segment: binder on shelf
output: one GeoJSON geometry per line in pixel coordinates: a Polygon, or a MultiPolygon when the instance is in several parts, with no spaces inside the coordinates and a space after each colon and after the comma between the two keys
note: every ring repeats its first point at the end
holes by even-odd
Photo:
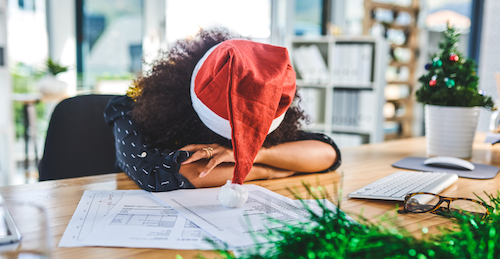
{"type": "Polygon", "coordinates": [[[349,83],[350,78],[349,77],[349,65],[348,61],[350,52],[350,49],[348,44],[341,44],[341,54],[342,59],[341,60],[341,80],[340,85],[343,86],[344,86],[349,83]]]}
{"type": "Polygon", "coordinates": [[[307,55],[309,58],[312,65],[314,78],[318,83],[328,83],[330,79],[329,71],[327,67],[326,63],[317,45],[313,44],[307,47],[307,55]]]}
{"type": "Polygon", "coordinates": [[[333,107],[332,116],[333,114],[332,123],[333,125],[338,126],[342,125],[341,104],[342,106],[342,93],[341,95],[342,90],[338,89],[336,89],[333,94],[333,98],[334,104],[333,102],[333,107]]]}
{"type": "Polygon", "coordinates": [[[345,45],[341,44],[337,44],[339,45],[335,45],[335,48],[338,49],[339,55],[339,73],[337,83],[338,85],[342,85],[345,81],[346,77],[346,66],[345,62],[346,56],[346,50],[345,45]]]}
{"type": "Polygon", "coordinates": [[[373,45],[371,44],[362,44],[360,49],[361,55],[360,75],[360,79],[361,83],[365,84],[366,83],[371,83],[372,73],[372,69],[373,49],[373,45]]]}
{"type": "Polygon", "coordinates": [[[372,80],[373,46],[371,43],[343,43],[341,44],[336,44],[333,48],[333,61],[330,62],[332,67],[333,79],[333,83],[338,86],[347,88],[352,87],[356,88],[361,87],[371,87],[372,80]]]}
{"type": "Polygon", "coordinates": [[[382,106],[384,98],[386,55],[375,55],[375,50],[385,53],[389,46],[385,41],[370,37],[362,37],[357,38],[347,37],[324,37],[317,40],[299,40],[292,42],[293,50],[292,57],[298,73],[301,77],[299,92],[302,98],[300,105],[313,124],[304,125],[306,129],[323,132],[327,134],[341,134],[336,136],[343,142],[340,146],[358,145],[368,142],[378,142],[383,140],[383,128],[381,124],[383,120],[382,106]],[[330,118],[324,118],[326,113],[330,118]],[[329,125],[325,124],[328,120],[329,125]]]}
{"type": "Polygon", "coordinates": [[[301,46],[299,47],[294,49],[293,54],[294,63],[297,71],[301,78],[304,82],[309,83],[313,81],[313,76],[310,69],[310,65],[308,62],[307,54],[305,52],[305,46],[301,46]]]}
{"type": "Polygon", "coordinates": [[[375,102],[375,97],[371,91],[366,91],[354,89],[336,89],[334,92],[334,102],[332,114],[332,124],[335,126],[356,128],[362,131],[370,131],[373,126],[373,113],[375,102]]]}
{"type": "Polygon", "coordinates": [[[347,47],[347,53],[346,64],[348,69],[347,74],[346,86],[350,86],[351,87],[356,86],[357,83],[360,83],[358,74],[359,72],[358,62],[359,58],[358,51],[359,44],[348,44],[347,47]]]}
{"type": "Polygon", "coordinates": [[[341,76],[341,58],[342,60],[340,45],[337,45],[333,47],[333,61],[331,61],[333,68],[332,66],[333,76],[333,82],[334,84],[338,84],[342,81],[341,76]]]}
{"type": "Polygon", "coordinates": [[[315,115],[314,113],[315,109],[312,108],[314,104],[315,104],[310,96],[310,88],[305,88],[301,87],[299,88],[298,89],[299,95],[301,99],[299,106],[304,112],[306,116],[308,116],[309,119],[311,123],[314,123],[314,119],[315,115]]]}
{"type": "Polygon", "coordinates": [[[298,47],[294,49],[293,53],[294,63],[298,71],[300,76],[305,83],[311,83],[315,84],[328,83],[330,79],[329,72],[325,61],[322,56],[320,51],[317,45],[312,44],[308,46],[304,45],[298,47]]]}
{"type": "Polygon", "coordinates": [[[359,101],[360,105],[357,117],[358,117],[358,128],[362,130],[368,130],[372,129],[375,125],[375,116],[378,116],[372,111],[376,110],[376,97],[373,91],[359,91],[359,101]]]}
{"type": "Polygon", "coordinates": [[[339,125],[342,126],[346,125],[347,119],[346,112],[347,114],[346,107],[347,99],[347,95],[345,90],[340,90],[338,91],[341,98],[339,105],[340,123],[339,125]]]}
{"type": "Polygon", "coordinates": [[[362,91],[358,90],[355,90],[353,93],[353,99],[354,107],[352,113],[352,126],[357,127],[359,127],[359,115],[361,106],[364,105],[364,104],[360,102],[360,95],[362,91]]]}
{"type": "Polygon", "coordinates": [[[355,103],[355,91],[353,90],[345,90],[346,94],[346,103],[345,110],[346,118],[345,125],[348,126],[355,126],[355,117],[356,115],[354,113],[356,109],[357,103],[355,103]]]}
{"type": "Polygon", "coordinates": [[[323,123],[324,121],[322,118],[322,107],[323,101],[321,100],[322,96],[322,90],[317,88],[312,88],[301,87],[299,90],[299,94],[301,98],[300,107],[304,111],[306,116],[308,116],[311,123],[316,124],[323,123]]]}

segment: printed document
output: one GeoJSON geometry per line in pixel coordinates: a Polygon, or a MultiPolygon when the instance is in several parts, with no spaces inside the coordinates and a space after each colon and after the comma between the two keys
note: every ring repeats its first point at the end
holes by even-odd
{"type": "Polygon", "coordinates": [[[185,249],[194,250],[214,250],[214,245],[207,240],[210,240],[215,243],[219,243],[203,230],[184,217],[178,214],[178,212],[157,199],[150,192],[142,191],[142,193],[133,193],[126,195],[117,203],[113,209],[83,241],[84,245],[91,246],[133,247],[142,248],[185,249]]]}
{"type": "Polygon", "coordinates": [[[145,193],[141,190],[125,190],[103,191],[94,191],[86,190],[84,193],[62,237],[59,244],[60,247],[78,247],[85,246],[82,242],[111,210],[122,197],[129,193],[145,193]]]}
{"type": "Polygon", "coordinates": [[[158,193],[152,194],[200,227],[212,235],[231,247],[250,246],[255,244],[255,241],[262,243],[271,241],[264,238],[259,234],[268,232],[269,229],[283,227],[277,222],[285,222],[293,224],[300,222],[305,222],[309,220],[310,213],[298,202],[256,185],[244,185],[249,191],[249,197],[246,203],[240,208],[229,208],[222,206],[218,200],[218,196],[220,188],[215,188],[184,190],[178,190],[170,192],[158,193]]]}
{"type": "MultiPolygon", "coordinates": [[[[139,247],[181,249],[214,249],[214,246],[204,239],[210,236],[197,226],[157,199],[148,192],[143,190],[116,190],[112,191],[85,191],[59,243],[60,247],[104,246],[121,247],[139,247]],[[85,239],[92,233],[92,237],[85,239]]],[[[216,239],[210,238],[211,242],[219,243],[216,239]]]]}
{"type": "MultiPolygon", "coordinates": [[[[249,191],[249,199],[242,208],[230,209],[222,206],[217,199],[220,188],[183,190],[154,194],[141,190],[89,191],[85,191],[59,243],[60,247],[103,246],[175,249],[204,249],[211,250],[224,247],[223,242],[228,245],[228,250],[232,250],[237,253],[254,246],[256,241],[260,243],[265,243],[271,240],[261,238],[260,234],[272,228],[279,228],[283,226],[275,221],[292,223],[309,220],[309,213],[304,208],[300,201],[290,199],[261,187],[253,185],[244,185],[249,191]]],[[[303,200],[316,213],[321,213],[316,200],[303,200]]],[[[337,208],[327,200],[320,201],[333,211],[337,208]]]]}

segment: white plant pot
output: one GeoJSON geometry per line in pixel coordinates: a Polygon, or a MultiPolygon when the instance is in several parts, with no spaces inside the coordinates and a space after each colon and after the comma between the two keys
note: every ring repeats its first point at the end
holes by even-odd
{"type": "Polygon", "coordinates": [[[425,123],[427,150],[428,156],[449,156],[461,158],[470,158],[472,153],[472,146],[476,130],[480,109],[480,107],[454,107],[430,105],[425,105],[425,123]]]}
{"type": "Polygon", "coordinates": [[[67,83],[56,79],[53,75],[49,74],[48,74],[39,81],[37,85],[40,92],[43,95],[44,99],[60,99],[65,98],[67,97],[68,85],[67,83]]]}

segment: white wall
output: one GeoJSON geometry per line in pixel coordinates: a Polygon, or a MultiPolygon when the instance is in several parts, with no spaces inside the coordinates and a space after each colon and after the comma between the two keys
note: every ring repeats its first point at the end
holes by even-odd
{"type": "MultiPolygon", "coordinates": [[[[498,15],[498,10],[500,10],[500,1],[494,0],[486,0],[484,5],[483,22],[481,44],[480,49],[479,72],[478,70],[479,82],[479,88],[487,92],[487,94],[492,96],[495,100],[499,100],[499,93],[498,93],[494,77],[494,73],[496,72],[500,73],[500,30],[498,29],[500,26],[500,15],[498,15]]],[[[481,112],[477,129],[480,131],[488,131],[489,121],[491,114],[491,112],[484,109],[481,112]]]]}
{"type": "Polygon", "coordinates": [[[67,82],[69,86],[69,95],[76,95],[76,89],[77,83],[76,78],[76,20],[75,1],[61,0],[47,0],[47,26],[49,42],[49,53],[52,59],[61,63],[61,65],[71,67],[67,72],[58,74],[57,77],[61,80],[67,82]]]}
{"type": "Polygon", "coordinates": [[[4,48],[4,65],[0,67],[0,144],[0,185],[7,185],[9,177],[15,173],[15,164],[12,150],[14,150],[14,127],[12,106],[13,108],[12,99],[12,88],[7,63],[7,19],[6,15],[7,11],[7,0],[0,0],[0,47],[4,48]]]}
{"type": "MultiPolygon", "coordinates": [[[[158,51],[162,48],[166,48],[166,7],[165,0],[146,0],[142,3],[144,4],[143,21],[143,38],[142,42],[143,50],[143,57],[147,63],[151,62],[157,55],[158,51]]],[[[144,71],[148,69],[148,67],[143,67],[144,71]]]]}

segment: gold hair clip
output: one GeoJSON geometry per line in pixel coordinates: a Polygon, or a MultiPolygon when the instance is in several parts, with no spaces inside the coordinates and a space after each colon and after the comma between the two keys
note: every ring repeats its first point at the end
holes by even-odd
{"type": "Polygon", "coordinates": [[[139,88],[136,83],[135,80],[130,87],[128,89],[126,93],[127,96],[134,100],[134,102],[138,100],[137,99],[141,94],[142,88],[139,88]]]}

